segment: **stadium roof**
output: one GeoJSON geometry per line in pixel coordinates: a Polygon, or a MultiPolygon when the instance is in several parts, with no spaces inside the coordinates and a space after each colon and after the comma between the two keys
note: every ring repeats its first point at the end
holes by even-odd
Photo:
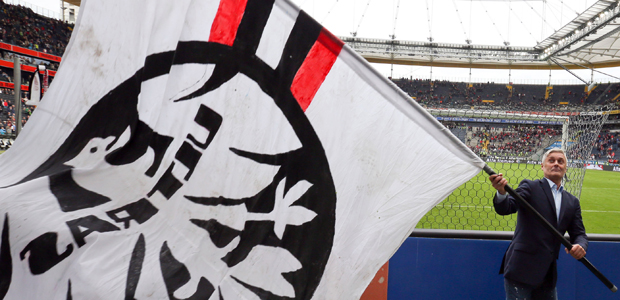
{"type": "MultiPolygon", "coordinates": [[[[350,36],[340,36],[340,38],[369,61],[377,63],[447,67],[498,69],[576,69],[614,67],[620,66],[620,20],[620,8],[617,1],[607,0],[600,0],[595,2],[581,13],[576,13],[577,16],[540,42],[533,46],[519,47],[512,46],[506,41],[501,45],[486,45],[472,43],[468,36],[467,43],[437,43],[431,38],[426,41],[417,41],[397,40],[393,34],[392,39],[366,38],[355,37],[362,21],[350,36]]],[[[497,17],[499,11],[489,13],[489,4],[482,1],[480,6],[487,12],[488,18],[497,17]]],[[[453,2],[461,27],[466,30],[459,12],[459,6],[453,2]]],[[[448,4],[441,8],[444,18],[457,19],[453,16],[447,17],[448,4]]],[[[66,2],[79,6],[82,0],[66,0],[66,2]]],[[[457,28],[453,25],[452,35],[459,35],[457,28]]],[[[479,28],[478,30],[491,32],[491,28],[479,28]]],[[[432,20],[429,15],[429,25],[432,29],[432,20]]],[[[511,2],[498,1],[509,6],[511,2]]],[[[415,13],[423,17],[424,13],[420,11],[415,13]]],[[[394,20],[394,34],[396,31],[396,20],[394,20]]],[[[499,35],[508,40],[500,31],[499,35]]],[[[314,15],[320,22],[320,16],[314,15]]],[[[333,5],[327,15],[331,14],[333,5]]],[[[426,6],[428,11],[429,5],[428,0],[426,6]]],[[[564,6],[566,1],[560,1],[564,6]]],[[[542,21],[548,24],[544,17],[542,21]]],[[[494,27],[496,22],[491,20],[494,27]]],[[[534,11],[534,7],[527,4],[534,11]]],[[[339,14],[337,18],[344,18],[339,14]]],[[[517,14],[512,12],[517,19],[517,14]]]]}
{"type": "Polygon", "coordinates": [[[616,22],[620,16],[620,7],[617,1],[599,0],[564,26],[536,45],[531,47],[513,47],[506,43],[502,46],[467,44],[456,44],[436,43],[431,40],[427,42],[403,41],[392,39],[368,39],[353,37],[341,37],[347,44],[371,62],[446,67],[456,67],[498,69],[558,69],[565,68],[570,69],[599,68],[620,66],[620,22],[616,22]]]}
{"type": "Polygon", "coordinates": [[[543,50],[549,49],[548,54],[552,57],[556,57],[563,60],[567,60],[567,63],[591,65],[597,67],[601,67],[616,66],[620,65],[620,44],[618,40],[620,37],[620,25],[618,18],[620,15],[620,9],[617,1],[601,0],[593,5],[580,15],[540,43],[535,48],[543,50]]]}

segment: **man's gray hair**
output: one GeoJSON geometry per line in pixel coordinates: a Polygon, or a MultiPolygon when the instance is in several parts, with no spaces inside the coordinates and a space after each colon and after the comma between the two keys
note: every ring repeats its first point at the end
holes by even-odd
{"type": "Polygon", "coordinates": [[[549,150],[543,155],[541,162],[544,163],[544,162],[549,154],[552,153],[558,152],[563,154],[565,157],[566,159],[566,154],[564,150],[559,148],[553,148],[549,150]]]}

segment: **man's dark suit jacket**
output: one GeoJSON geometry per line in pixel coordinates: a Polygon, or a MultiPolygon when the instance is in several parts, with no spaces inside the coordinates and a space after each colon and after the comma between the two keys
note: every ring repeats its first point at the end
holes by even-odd
{"type": "MultiPolygon", "coordinates": [[[[520,207],[514,198],[510,196],[498,204],[496,195],[493,201],[496,212],[501,215],[508,215],[518,211],[517,224],[513,238],[504,256],[500,272],[505,278],[534,287],[541,286],[550,267],[552,270],[552,282],[554,287],[557,280],[556,260],[557,260],[562,242],[547,230],[537,218],[524,207],[520,207]]],[[[579,244],[587,251],[588,241],[582,220],[580,204],[578,199],[566,191],[562,191],[562,197],[559,224],[557,220],[555,203],[551,189],[547,180],[545,178],[538,180],[523,180],[515,191],[534,207],[540,214],[562,234],[569,233],[571,244],[579,244]]]]}

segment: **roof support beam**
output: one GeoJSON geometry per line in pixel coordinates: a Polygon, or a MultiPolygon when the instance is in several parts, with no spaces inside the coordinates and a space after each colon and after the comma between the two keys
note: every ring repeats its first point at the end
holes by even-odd
{"type": "Polygon", "coordinates": [[[568,72],[575,77],[586,84],[587,86],[588,82],[587,82],[577,75],[561,64],[554,59],[552,58],[549,59],[557,65],[564,69],[564,70],[568,72]]]}
{"type": "MultiPolygon", "coordinates": [[[[587,67],[577,63],[573,62],[572,63],[583,68],[588,69],[592,71],[597,72],[604,75],[620,80],[620,78],[606,73],[600,71],[593,68],[587,67]]],[[[557,59],[559,59],[569,63],[571,62],[564,59],[558,57],[557,59]]]]}

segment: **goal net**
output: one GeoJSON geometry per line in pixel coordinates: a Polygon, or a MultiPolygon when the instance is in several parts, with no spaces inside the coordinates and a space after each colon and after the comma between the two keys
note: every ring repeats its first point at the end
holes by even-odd
{"type": "MultiPolygon", "coordinates": [[[[537,179],[542,178],[541,160],[544,153],[550,148],[562,148],[567,153],[568,167],[567,173],[563,181],[566,190],[579,198],[585,173],[593,146],[598,137],[602,126],[607,119],[609,108],[602,108],[595,111],[583,112],[544,112],[442,109],[427,109],[435,117],[498,173],[502,173],[512,187],[516,188],[522,179],[537,179]]],[[[495,191],[489,182],[487,173],[481,172],[477,176],[458,188],[447,198],[433,209],[418,223],[417,228],[430,229],[446,229],[508,231],[514,230],[517,215],[501,216],[495,213],[492,202],[495,191]]]]}

